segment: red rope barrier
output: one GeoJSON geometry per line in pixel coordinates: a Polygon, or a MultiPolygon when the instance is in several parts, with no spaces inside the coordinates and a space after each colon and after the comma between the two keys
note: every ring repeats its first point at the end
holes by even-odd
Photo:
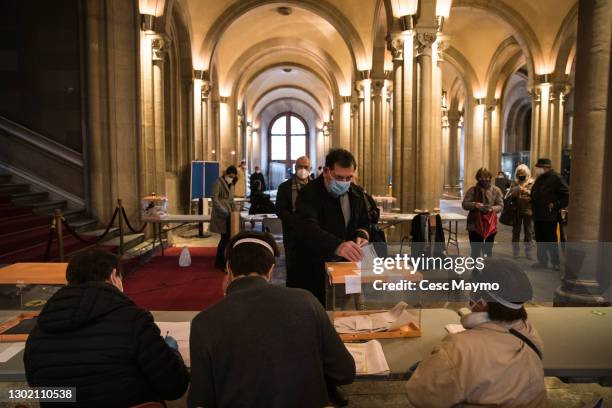
{"type": "Polygon", "coordinates": [[[110,230],[113,226],[119,211],[119,207],[116,207],[111,220],[110,221],[105,230],[101,235],[94,239],[88,239],[84,238],[77,233],[74,228],[69,225],[66,220],[62,216],[62,223],[66,228],[69,233],[78,240],[83,243],[88,244],[95,244],[103,240],[108,234],[110,230]]]}
{"type": "Polygon", "coordinates": [[[141,228],[137,230],[132,227],[127,216],[125,209],[122,205],[121,207],[122,215],[127,226],[130,231],[135,234],[138,234],[143,232],[147,225],[146,221],[141,228]]]}

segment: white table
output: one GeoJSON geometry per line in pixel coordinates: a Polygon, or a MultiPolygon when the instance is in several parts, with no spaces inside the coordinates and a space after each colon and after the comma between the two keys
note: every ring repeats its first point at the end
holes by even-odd
{"type": "Polygon", "coordinates": [[[248,214],[248,211],[241,211],[240,215],[241,225],[241,230],[244,230],[247,222],[251,223],[253,229],[256,223],[262,223],[266,219],[278,219],[277,215],[272,213],[262,214],[248,214]]]}

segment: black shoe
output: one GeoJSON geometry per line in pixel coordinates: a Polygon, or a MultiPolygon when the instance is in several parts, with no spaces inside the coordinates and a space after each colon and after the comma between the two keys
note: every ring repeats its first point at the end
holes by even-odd
{"type": "Polygon", "coordinates": [[[348,405],[349,401],[347,396],[344,390],[339,386],[332,386],[331,389],[328,389],[328,395],[331,403],[335,406],[343,407],[348,405]]]}

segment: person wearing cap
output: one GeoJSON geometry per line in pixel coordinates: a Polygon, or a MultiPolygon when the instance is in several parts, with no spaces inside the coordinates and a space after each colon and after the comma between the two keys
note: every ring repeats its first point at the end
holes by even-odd
{"type": "Polygon", "coordinates": [[[459,406],[463,407],[484,406],[533,408],[545,406],[546,398],[542,360],[543,347],[541,338],[529,321],[523,303],[532,298],[532,287],[523,269],[516,262],[489,258],[480,274],[475,274],[476,283],[499,283],[499,290],[478,292],[471,296],[470,305],[472,312],[461,319],[466,331],[450,334],[432,351],[431,355],[421,361],[407,383],[407,396],[413,406],[429,408],[459,406]]]}
{"type": "Polygon", "coordinates": [[[286,285],[289,287],[299,287],[299,284],[296,280],[294,265],[292,263],[292,255],[295,251],[299,241],[294,235],[295,221],[296,223],[295,213],[296,203],[298,192],[310,182],[311,162],[307,156],[301,156],[296,160],[295,167],[295,174],[290,178],[279,185],[276,198],[275,211],[282,223],[283,237],[283,243],[285,251],[286,279],[286,285]]]}
{"type": "Polygon", "coordinates": [[[307,291],[275,285],[269,283],[278,250],[272,234],[255,231],[242,231],[231,240],[227,253],[227,280],[226,297],[214,306],[199,313],[192,321],[190,336],[191,384],[188,399],[188,407],[321,407],[330,405],[328,390],[335,390],[335,386],[352,383],[355,376],[355,362],[337,334],[326,313],[315,297],[307,291]]]}
{"type": "Polygon", "coordinates": [[[560,210],[568,206],[569,188],[565,181],[552,167],[550,158],[538,158],[535,171],[537,177],[531,192],[531,203],[533,212],[534,230],[537,243],[537,263],[533,266],[544,268],[548,267],[548,262],[550,261],[554,270],[559,270],[560,261],[557,243],[558,239],[557,234],[557,226],[560,215],[560,210]]]}

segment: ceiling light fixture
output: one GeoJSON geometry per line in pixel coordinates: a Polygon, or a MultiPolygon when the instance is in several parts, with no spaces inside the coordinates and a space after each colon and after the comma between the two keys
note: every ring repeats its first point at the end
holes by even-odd
{"type": "Polygon", "coordinates": [[[292,14],[292,8],[284,6],[281,6],[276,9],[279,14],[285,16],[292,14]]]}

